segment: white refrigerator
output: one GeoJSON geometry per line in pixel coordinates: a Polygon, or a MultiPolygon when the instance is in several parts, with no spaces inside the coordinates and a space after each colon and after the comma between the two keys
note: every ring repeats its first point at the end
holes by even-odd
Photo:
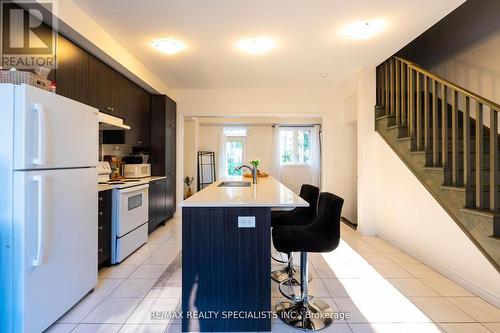
{"type": "Polygon", "coordinates": [[[98,226],[97,179],[98,141],[98,110],[58,95],[25,85],[0,84],[0,291],[0,332],[42,332],[87,294],[97,284],[97,238],[98,226]]]}

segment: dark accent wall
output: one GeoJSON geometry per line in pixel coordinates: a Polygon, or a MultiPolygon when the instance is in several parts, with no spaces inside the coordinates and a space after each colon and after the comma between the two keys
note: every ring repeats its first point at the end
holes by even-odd
{"type": "Polygon", "coordinates": [[[396,54],[414,61],[424,67],[431,67],[447,59],[452,58],[467,49],[484,43],[487,39],[500,33],[500,1],[496,0],[469,0],[448,15],[402,49],[396,54]]]}
{"type": "Polygon", "coordinates": [[[496,102],[500,102],[500,58],[497,53],[500,48],[500,0],[469,0],[448,15],[410,43],[399,51],[397,55],[410,60],[431,71],[470,90],[496,102]]]}

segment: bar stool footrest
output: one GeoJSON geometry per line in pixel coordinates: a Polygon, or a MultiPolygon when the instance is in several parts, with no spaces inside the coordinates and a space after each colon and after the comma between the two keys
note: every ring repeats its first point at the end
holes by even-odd
{"type": "Polygon", "coordinates": [[[308,298],[308,300],[295,302],[288,299],[284,299],[278,302],[275,306],[275,310],[278,317],[286,324],[294,328],[310,330],[320,330],[330,326],[333,322],[334,316],[334,312],[328,304],[321,300],[313,300],[308,298]]]}

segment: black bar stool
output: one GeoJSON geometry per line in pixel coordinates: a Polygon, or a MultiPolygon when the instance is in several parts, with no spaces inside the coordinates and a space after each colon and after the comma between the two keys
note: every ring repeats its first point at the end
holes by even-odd
{"type": "MultiPolygon", "coordinates": [[[[299,196],[309,203],[309,207],[298,207],[289,211],[273,211],[271,214],[271,227],[293,225],[307,225],[314,221],[316,217],[319,193],[319,188],[315,186],[307,184],[302,184],[299,196]]],[[[288,284],[296,285],[297,279],[292,279],[295,273],[298,273],[298,268],[294,266],[292,253],[287,253],[288,260],[285,261],[274,258],[273,259],[281,263],[287,264],[284,268],[271,271],[271,278],[275,281],[280,283],[286,280],[288,284]]],[[[312,279],[312,275],[308,275],[310,281],[312,279]]]]}
{"type": "Polygon", "coordinates": [[[287,295],[282,288],[287,282],[286,280],[280,283],[280,291],[286,299],[279,301],[275,306],[275,310],[280,319],[289,325],[298,328],[312,330],[318,330],[333,324],[333,310],[322,300],[313,300],[313,296],[308,295],[308,267],[307,256],[308,252],[330,252],[337,248],[340,240],[340,221],[343,199],[331,193],[321,193],[319,197],[319,205],[317,217],[311,224],[304,226],[287,226],[283,225],[273,228],[272,236],[275,247],[278,251],[287,253],[301,251],[301,270],[300,295],[287,295]]]}

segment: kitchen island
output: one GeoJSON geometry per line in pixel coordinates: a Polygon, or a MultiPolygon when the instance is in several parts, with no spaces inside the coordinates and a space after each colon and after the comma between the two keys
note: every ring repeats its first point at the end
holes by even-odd
{"type": "Polygon", "coordinates": [[[258,184],[251,184],[251,178],[235,177],[217,181],[189,198],[182,202],[182,309],[183,313],[182,330],[186,332],[193,331],[208,332],[241,331],[271,331],[271,280],[270,276],[271,264],[271,208],[290,209],[296,207],[307,207],[308,203],[272,177],[259,178],[258,184]],[[234,186],[221,187],[222,182],[234,186]],[[250,184],[237,184],[242,181],[250,184]]]}

